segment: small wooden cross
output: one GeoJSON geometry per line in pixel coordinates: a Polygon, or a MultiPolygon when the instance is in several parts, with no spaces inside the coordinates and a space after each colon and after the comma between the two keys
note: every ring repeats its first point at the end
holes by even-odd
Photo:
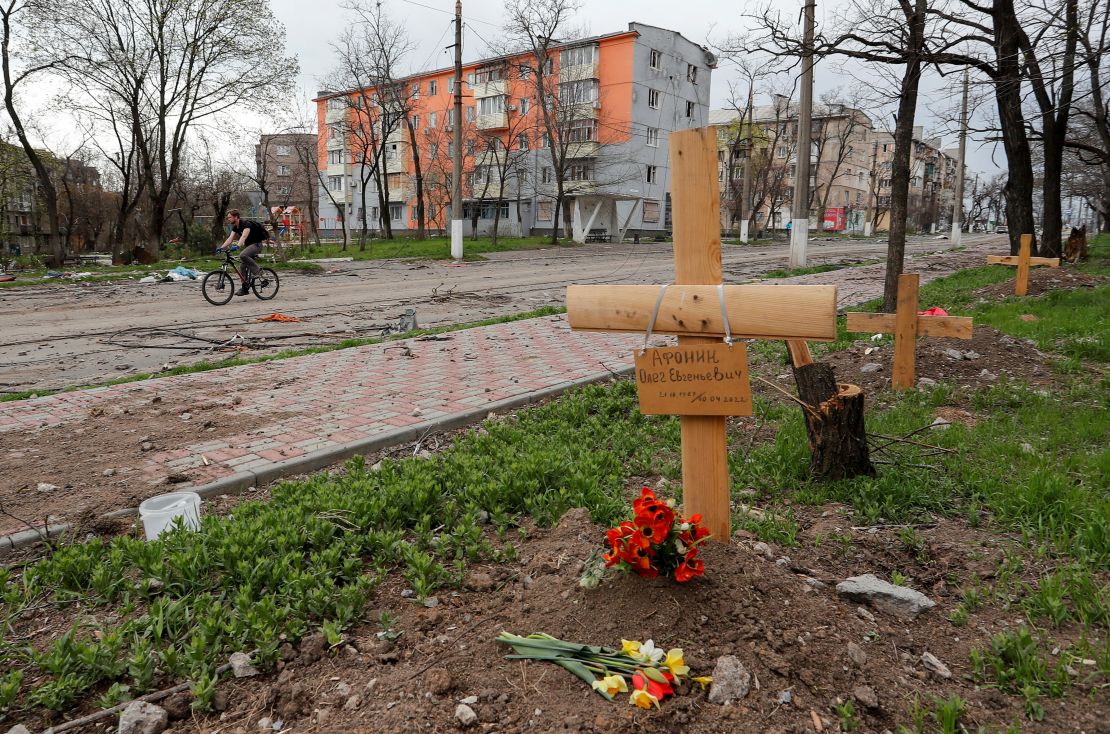
{"type": "Polygon", "coordinates": [[[987,264],[1001,264],[1011,266],[1018,266],[1015,287],[1015,295],[1020,296],[1026,295],[1028,287],[1029,267],[1036,266],[1059,267],[1060,262],[1058,258],[1031,257],[1033,235],[1024,233],[1020,238],[1019,256],[987,256],[987,264]]]}
{"type": "Polygon", "coordinates": [[[898,280],[896,314],[856,312],[847,313],[847,332],[895,333],[895,348],[892,384],[895,389],[909,389],[915,385],[915,344],[917,336],[953,337],[963,339],[970,339],[972,335],[972,319],[968,317],[936,316],[918,315],[919,274],[901,274],[898,280]]]}
{"type": "MultiPolygon", "coordinates": [[[[730,334],[738,338],[833,341],[836,336],[836,286],[730,285],[717,292],[722,279],[716,137],[713,127],[673,132],[669,138],[674,225],[675,283],[664,290],[653,326],[655,333],[678,335],[679,346],[719,344],[726,333],[721,301],[723,296],[730,334]]],[[[718,415],[681,415],[681,443],[684,507],[686,514],[700,514],[716,541],[728,543],[731,538],[726,417],[718,415]]],[[[644,332],[653,318],[661,286],[645,285],[568,286],[567,297],[568,320],[572,329],[644,332]]]]}

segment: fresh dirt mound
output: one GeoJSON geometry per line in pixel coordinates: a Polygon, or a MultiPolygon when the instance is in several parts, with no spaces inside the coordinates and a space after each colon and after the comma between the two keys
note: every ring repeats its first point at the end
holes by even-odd
{"type": "MultiPolygon", "coordinates": [[[[555,529],[539,532],[522,544],[520,565],[471,569],[465,591],[440,595],[436,608],[425,608],[402,594],[404,587],[391,582],[379,588],[372,603],[396,618],[397,642],[379,640],[371,623],[351,631],[349,643],[329,653],[320,635],[308,636],[297,649],[286,645],[277,674],[223,684],[216,701],[220,712],[174,723],[171,732],[255,732],[261,719],[281,721],[286,730],[321,732],[457,732],[456,705],[466,698],[479,718],[472,730],[504,732],[813,732],[815,714],[826,731],[836,731],[835,701],[853,699],[860,731],[882,731],[911,720],[907,709],[915,697],[931,707],[933,697],[961,696],[969,706],[965,720],[999,729],[1021,717],[1021,700],[966,682],[968,651],[1016,620],[986,612],[975,617],[975,627],[955,628],[944,618],[956,604],[954,584],[993,575],[998,536],[970,531],[953,522],[920,529],[924,545],[912,553],[899,546],[892,531],[854,531],[843,507],[808,508],[802,515],[803,535],[854,534],[857,542],[847,547],[829,543],[786,549],[758,546],[741,531],[729,546],[714,543],[704,548],[707,575],[684,585],[617,575],[588,591],[577,584],[581,563],[601,542],[604,529],[590,523],[584,510],[570,511],[555,529]],[[542,631],[569,640],[619,647],[621,638],[652,639],[664,647],[682,646],[694,675],[710,674],[719,655],[737,655],[752,674],[752,690],[739,705],[712,705],[696,686],[651,712],[634,709],[623,696],[611,704],[570,674],[550,664],[504,660],[507,650],[493,641],[501,629],[521,634],[542,631]],[[910,572],[913,585],[939,603],[915,621],[904,621],[839,599],[833,585],[846,575],[871,572],[888,577],[890,568],[910,572]],[[953,678],[943,680],[928,672],[919,659],[928,650],[952,668],[953,678]]],[[[1099,731],[1098,712],[1045,700],[1051,727],[1024,721],[1022,732],[1099,731]]],[[[167,705],[175,718],[186,717],[188,694],[181,694],[167,705]]]]}
{"type": "MultiPolygon", "coordinates": [[[[1076,271],[1067,266],[1057,268],[1035,267],[1030,269],[1027,296],[1041,296],[1053,291],[1095,287],[1105,282],[1107,278],[1076,271]]],[[[1015,279],[1011,279],[979,289],[976,293],[979,297],[993,301],[1014,295],[1015,279]]]]}
{"type": "MultiPolygon", "coordinates": [[[[1002,333],[989,326],[975,324],[971,340],[948,338],[920,338],[916,345],[916,377],[979,388],[988,386],[1004,376],[1031,384],[1047,384],[1054,381],[1049,358],[1024,341],[1002,333]]],[[[892,343],[877,344],[868,339],[861,339],[845,350],[821,358],[832,365],[839,381],[860,385],[871,395],[890,386],[894,348],[892,343]],[[879,371],[863,371],[864,365],[881,364],[879,371]],[[876,350],[867,354],[868,349],[876,350]]]]}

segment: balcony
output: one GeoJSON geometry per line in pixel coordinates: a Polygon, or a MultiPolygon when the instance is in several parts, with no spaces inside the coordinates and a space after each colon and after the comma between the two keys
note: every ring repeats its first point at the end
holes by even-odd
{"type": "Polygon", "coordinates": [[[576,81],[586,79],[598,79],[598,66],[596,62],[589,64],[579,64],[571,66],[561,66],[559,70],[559,82],[565,82],[576,81]]]}
{"type": "Polygon", "coordinates": [[[476,99],[484,97],[499,96],[505,96],[508,92],[508,80],[496,80],[483,83],[476,83],[472,86],[473,94],[476,99]]]}
{"type": "Polygon", "coordinates": [[[600,147],[599,143],[595,141],[586,141],[584,142],[574,142],[568,143],[566,157],[570,159],[585,158],[594,158],[598,155],[600,147]]]}
{"type": "Polygon", "coordinates": [[[509,127],[508,112],[501,112],[499,113],[490,113],[477,116],[476,127],[479,130],[488,130],[505,129],[509,127]]]}

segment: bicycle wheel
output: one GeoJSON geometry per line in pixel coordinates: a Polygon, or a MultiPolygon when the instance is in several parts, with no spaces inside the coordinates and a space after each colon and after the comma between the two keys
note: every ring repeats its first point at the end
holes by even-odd
{"type": "Polygon", "coordinates": [[[203,279],[201,285],[203,295],[206,300],[213,305],[225,305],[234,297],[235,285],[231,276],[222,270],[215,270],[206,274],[203,279]]]}
{"type": "Polygon", "coordinates": [[[279,280],[275,271],[268,268],[260,268],[259,273],[252,281],[251,287],[255,295],[262,300],[269,300],[275,297],[279,288],[279,280]]]}

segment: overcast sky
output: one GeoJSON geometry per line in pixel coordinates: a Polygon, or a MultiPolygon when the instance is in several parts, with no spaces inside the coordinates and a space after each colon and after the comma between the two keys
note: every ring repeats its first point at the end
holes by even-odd
{"type": "MultiPolygon", "coordinates": [[[[635,0],[581,0],[582,9],[572,21],[594,35],[626,30],[632,20],[680,32],[689,39],[703,45],[718,43],[746,28],[741,12],[754,9],[768,0],[635,0]]],[[[275,16],[285,26],[287,52],[300,58],[301,75],[289,89],[290,104],[303,103],[325,86],[323,82],[336,63],[331,45],[348,21],[349,13],[340,7],[340,0],[270,0],[275,16]]],[[[452,43],[454,0],[380,0],[389,16],[402,20],[417,48],[404,63],[406,73],[449,66],[454,58],[446,47],[452,43]]],[[[503,0],[464,0],[464,61],[490,56],[487,42],[497,41],[503,21],[503,0]]],[[[939,91],[943,82],[934,78],[925,80],[918,109],[918,124],[924,127],[926,135],[953,129],[930,108],[950,107],[957,95],[939,91]]],[[[838,73],[831,60],[817,65],[814,98],[819,101],[822,93],[838,87],[849,93],[857,86],[873,87],[876,71],[854,67],[857,75],[869,81],[863,86],[849,74],[838,73]]],[[[995,174],[1002,162],[1001,152],[970,140],[968,152],[969,173],[995,174]]],[[[725,59],[712,74],[712,107],[728,106],[729,82],[737,79],[736,69],[725,59]]],[[[67,126],[57,114],[40,118],[40,129],[46,138],[65,138],[67,126]]],[[[796,20],[802,0],[770,0],[796,20]]],[[[816,8],[819,25],[825,13],[843,0],[821,0],[816,8]]],[[[864,107],[874,119],[890,120],[889,110],[864,107]]],[[[956,136],[949,131],[943,138],[945,148],[956,146],[956,136]]],[[[47,91],[28,89],[29,97],[45,99],[47,91]]],[[[63,150],[70,141],[60,140],[54,145],[63,150]]],[[[239,156],[247,160],[254,148],[239,156]]]]}

